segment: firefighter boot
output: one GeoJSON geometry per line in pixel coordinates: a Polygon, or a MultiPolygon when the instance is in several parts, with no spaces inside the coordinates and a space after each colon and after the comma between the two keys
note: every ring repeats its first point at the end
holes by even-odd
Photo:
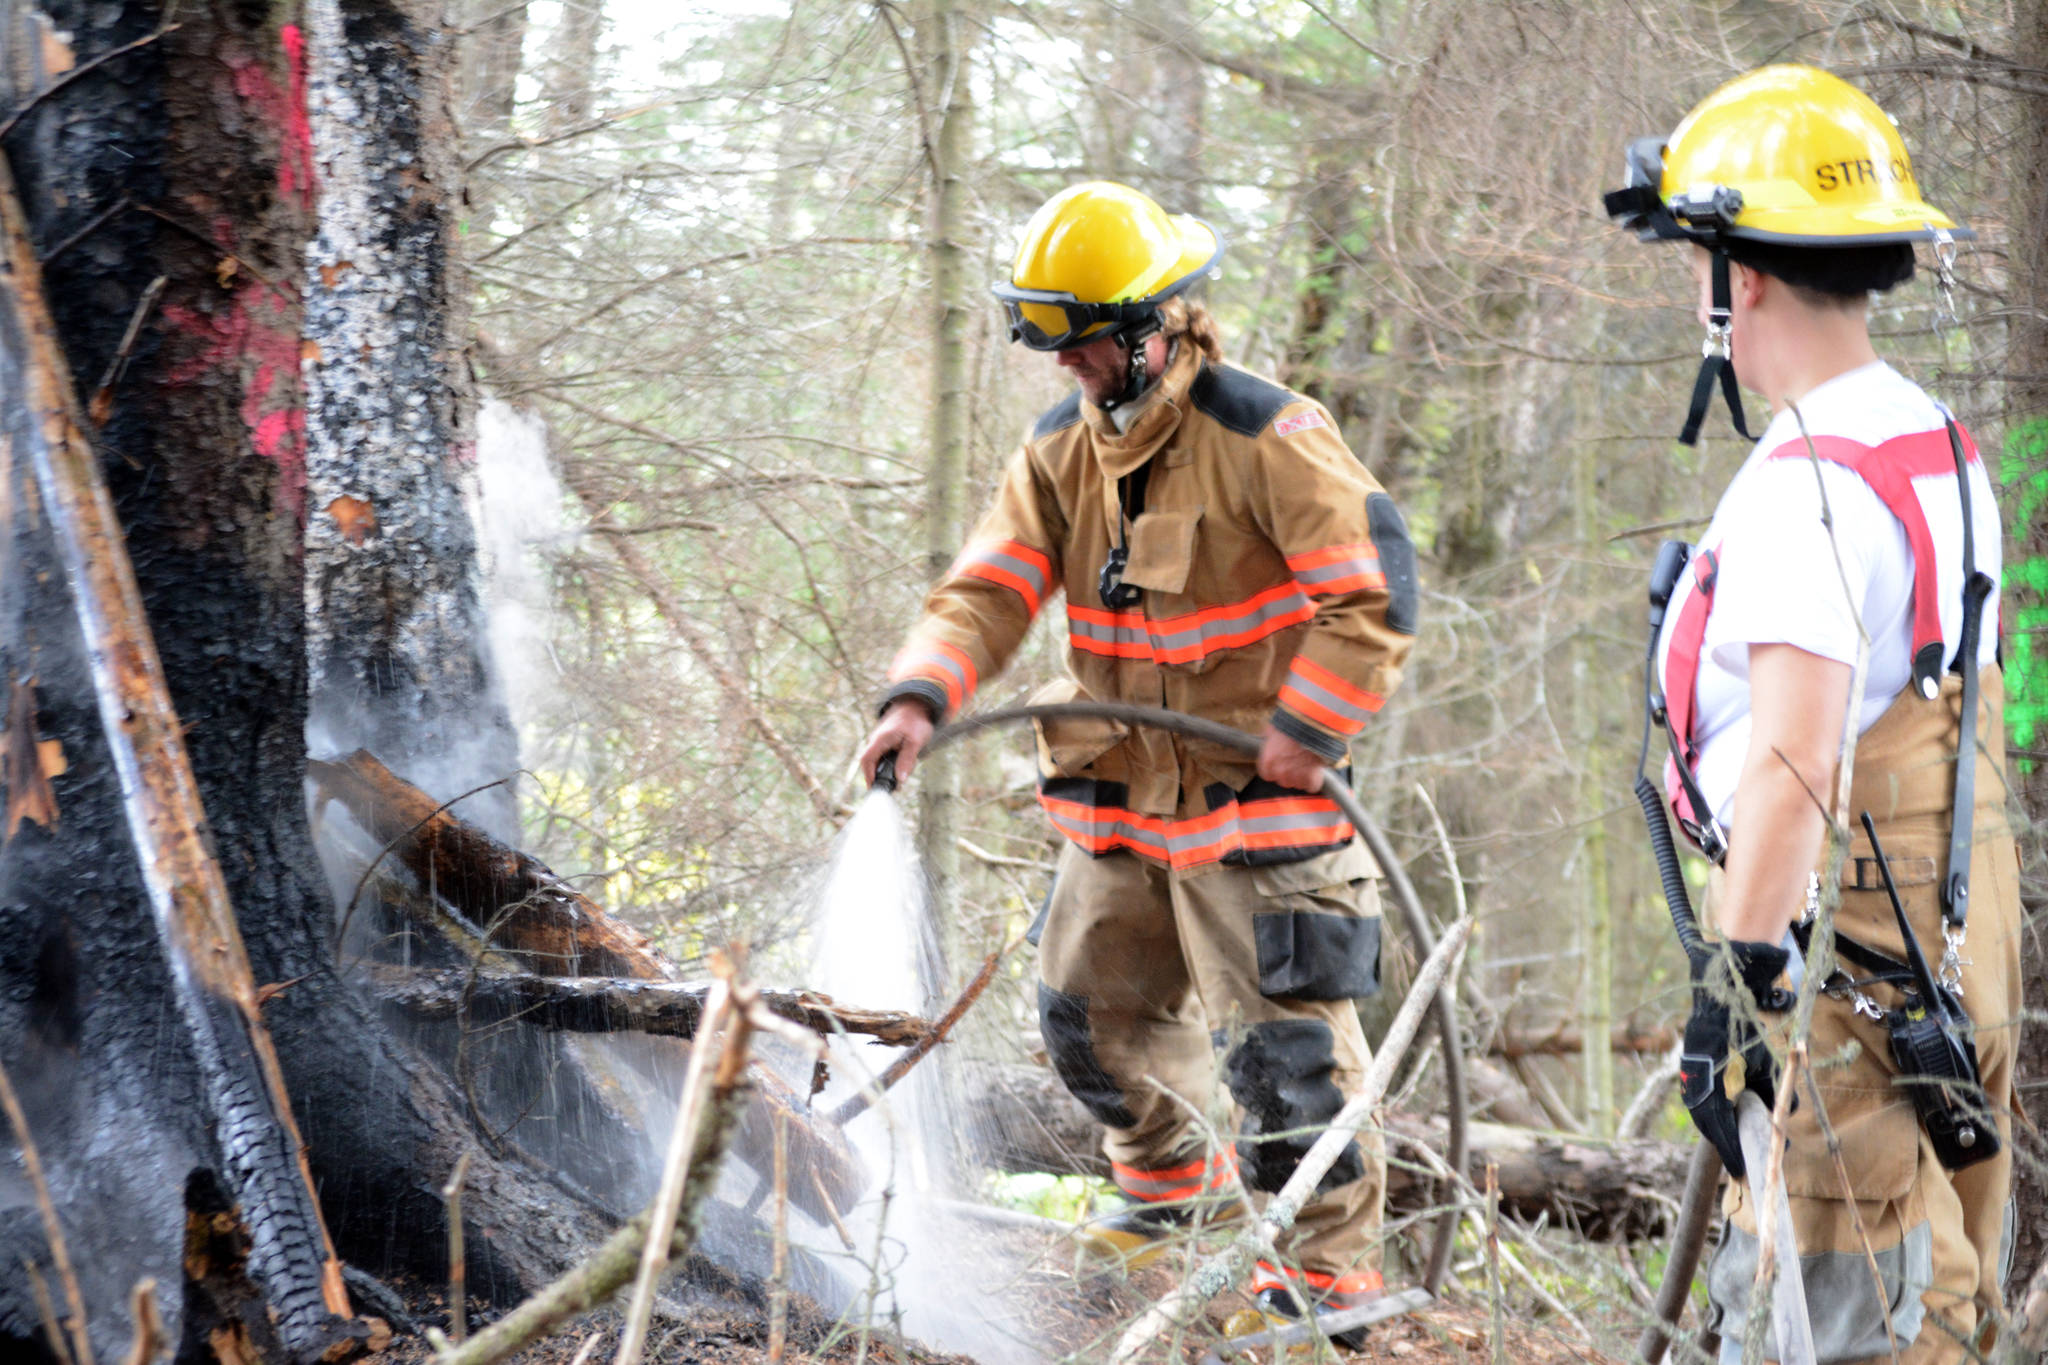
{"type": "MultiPolygon", "coordinates": [[[[1326,1318],[1334,1314],[1365,1306],[1384,1296],[1383,1282],[1377,1272],[1363,1272],[1341,1277],[1326,1287],[1318,1286],[1308,1290],[1317,1318],[1326,1318]]],[[[1262,1314],[1276,1322],[1300,1320],[1304,1314],[1303,1292],[1279,1276],[1266,1273],[1264,1263],[1255,1277],[1254,1300],[1262,1314]]],[[[1334,1345],[1353,1351],[1363,1349],[1369,1329],[1360,1326],[1326,1335],[1334,1345]]]]}
{"type": "Polygon", "coordinates": [[[1230,1190],[1195,1199],[1158,1202],[1128,1201],[1121,1207],[1081,1224],[1076,1235],[1084,1250],[1095,1259],[1118,1265],[1128,1272],[1150,1263],[1203,1230],[1225,1228],[1242,1222],[1250,1213],[1240,1194],[1230,1190]]]}

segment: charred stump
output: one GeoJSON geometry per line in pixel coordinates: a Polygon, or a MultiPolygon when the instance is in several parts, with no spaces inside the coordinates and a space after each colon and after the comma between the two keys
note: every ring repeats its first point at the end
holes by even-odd
{"type": "MultiPolygon", "coordinates": [[[[0,143],[17,177],[71,387],[80,395],[174,710],[215,857],[337,1251],[362,1267],[445,1274],[446,1238],[440,1188],[460,1154],[479,1146],[460,1096],[333,968],[333,908],[314,856],[303,800],[307,692],[305,414],[300,385],[302,244],[311,234],[313,204],[302,35],[293,3],[183,3],[165,31],[162,5],[3,2],[0,108],[17,112],[0,143]]],[[[157,1278],[167,1332],[187,1357],[208,1356],[217,1330],[249,1336],[237,1349],[262,1360],[319,1355],[300,1309],[247,1264],[254,1300],[230,1302],[207,1288],[234,1275],[187,1276],[187,1227],[256,1217],[207,1102],[207,1067],[180,1012],[122,798],[123,778],[102,730],[68,566],[57,555],[16,442],[1,440],[0,663],[25,692],[9,752],[36,757],[32,771],[12,761],[0,872],[0,1051],[16,1074],[83,1286],[101,1358],[117,1357],[130,1339],[129,1291],[144,1275],[157,1278]]],[[[608,1212],[512,1152],[478,1152],[464,1201],[471,1285],[502,1301],[545,1283],[609,1225],[608,1212]]],[[[39,1316],[22,1265],[47,1255],[31,1202],[10,1197],[0,1221],[0,1346],[39,1338],[39,1316]]],[[[300,1180],[295,1152],[275,1151],[267,1179],[300,1180]]],[[[0,409],[23,410],[14,361],[0,409]]],[[[235,1236],[213,1241],[231,1261],[235,1236]]]]}

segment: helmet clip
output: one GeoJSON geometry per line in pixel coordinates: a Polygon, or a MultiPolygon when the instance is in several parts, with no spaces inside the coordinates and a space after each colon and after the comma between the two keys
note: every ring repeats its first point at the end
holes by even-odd
{"type": "Polygon", "coordinates": [[[1939,321],[1945,325],[1956,325],[1959,321],[1954,296],[1955,275],[1954,266],[1957,254],[1956,242],[1950,230],[1927,224],[1932,236],[1936,266],[1939,301],[1939,321]]]}

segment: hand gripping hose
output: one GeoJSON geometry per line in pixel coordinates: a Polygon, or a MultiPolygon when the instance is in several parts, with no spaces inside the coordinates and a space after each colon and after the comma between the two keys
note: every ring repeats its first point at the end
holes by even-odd
{"type": "MultiPolygon", "coordinates": [[[[1253,756],[1261,750],[1260,739],[1219,723],[1160,708],[1119,703],[1071,702],[1007,708],[961,718],[937,730],[925,747],[926,754],[982,731],[1039,719],[1078,718],[1107,720],[1162,730],[1253,756]]],[[[1435,935],[1414,889],[1390,843],[1341,775],[1326,771],[1322,791],[1344,811],[1379,864],[1419,957],[1425,957],[1435,948],[1435,935]]],[[[1452,1170],[1463,1174],[1468,1156],[1468,1105],[1462,1053],[1451,994],[1447,987],[1437,990],[1433,1011],[1439,1033],[1447,1099],[1447,1163],[1452,1170]]],[[[1438,1217],[1422,1286],[1435,1296],[1449,1268],[1459,1211],[1456,1190],[1448,1190],[1438,1217]]]]}

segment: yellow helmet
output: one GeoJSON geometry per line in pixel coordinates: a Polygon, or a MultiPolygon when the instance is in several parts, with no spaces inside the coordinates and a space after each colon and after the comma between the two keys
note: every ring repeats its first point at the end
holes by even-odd
{"type": "Polygon", "coordinates": [[[991,286],[1010,314],[1011,337],[1036,350],[1052,351],[1111,336],[1149,331],[1142,325],[1156,318],[1159,305],[1212,272],[1225,247],[1220,232],[1191,215],[1170,215],[1143,193],[1114,182],[1096,181],[1073,185],[1050,198],[1027,223],[1009,281],[991,286]]]}
{"type": "Polygon", "coordinates": [[[1627,149],[1628,186],[1605,196],[1609,214],[1645,237],[1687,238],[1709,244],[1731,238],[1791,246],[1855,246],[1975,236],[1921,197],[1904,145],[1891,118],[1862,91],[1830,73],[1800,64],[1761,67],[1721,86],[1686,116],[1667,140],[1639,139],[1627,149]]]}

